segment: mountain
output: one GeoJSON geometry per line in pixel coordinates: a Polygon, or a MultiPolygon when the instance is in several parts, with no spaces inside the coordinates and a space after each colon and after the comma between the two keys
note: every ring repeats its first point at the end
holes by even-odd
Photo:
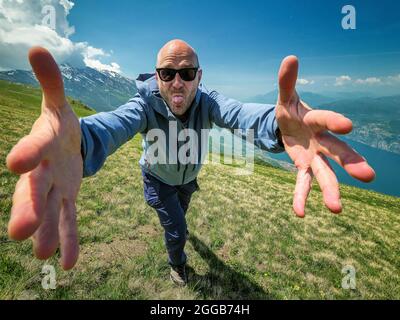
{"type": "Polygon", "coordinates": [[[374,93],[375,92],[355,91],[347,91],[349,92],[343,91],[320,91],[319,94],[330,97],[336,101],[337,100],[351,99],[366,98],[375,98],[380,96],[374,93]]]}
{"type": "Polygon", "coordinates": [[[363,117],[372,118],[371,115],[386,118],[395,118],[399,115],[400,111],[400,95],[396,95],[392,96],[388,96],[375,98],[371,98],[365,97],[354,99],[344,99],[335,101],[333,105],[329,104],[322,104],[315,108],[322,109],[334,110],[337,112],[350,114],[355,115],[359,117],[363,117]]]}
{"type": "MultiPolygon", "coordinates": [[[[330,96],[327,96],[311,92],[303,91],[299,91],[302,100],[307,102],[308,104],[313,105],[317,105],[321,104],[328,103],[335,101],[336,99],[330,96]]],[[[268,103],[272,104],[276,103],[278,95],[278,90],[274,90],[272,91],[262,95],[258,95],[249,99],[248,100],[247,98],[248,102],[259,103],[268,103]]]]}
{"type": "MultiPolygon", "coordinates": [[[[364,98],[378,98],[379,96],[372,92],[365,92],[359,91],[345,92],[323,91],[318,93],[306,91],[299,90],[298,92],[302,100],[306,102],[311,106],[315,106],[323,104],[332,103],[341,100],[348,100],[364,98]]],[[[264,94],[255,96],[246,100],[249,102],[260,103],[275,103],[277,99],[278,95],[278,90],[274,90],[264,94]]]]}
{"type": "MultiPolygon", "coordinates": [[[[130,98],[134,96],[137,90],[134,80],[124,77],[117,73],[109,71],[99,71],[90,67],[76,68],[68,64],[61,64],[60,68],[63,78],[66,94],[81,101],[97,111],[107,111],[112,110],[121,105],[127,102],[130,98]]],[[[0,79],[18,83],[27,84],[35,86],[39,85],[32,71],[18,70],[0,72],[0,79]]]]}
{"type": "Polygon", "coordinates": [[[316,107],[316,109],[326,109],[341,113],[350,118],[353,122],[353,131],[347,137],[350,139],[369,145],[369,146],[400,154],[400,95],[385,97],[371,98],[348,99],[336,101],[332,104],[322,104],[316,107]]]}

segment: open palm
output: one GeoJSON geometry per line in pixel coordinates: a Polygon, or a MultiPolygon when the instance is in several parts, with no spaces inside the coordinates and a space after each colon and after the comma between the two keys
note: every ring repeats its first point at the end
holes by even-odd
{"type": "Polygon", "coordinates": [[[79,121],[65,99],[63,84],[60,72],[54,60],[47,50],[40,48],[32,48],[29,53],[29,60],[42,88],[43,94],[41,115],[35,122],[29,135],[21,139],[16,146],[12,149],[7,158],[7,165],[10,170],[21,175],[15,189],[9,225],[9,234],[12,239],[23,240],[33,235],[34,252],[39,259],[46,259],[53,255],[58,246],[61,250],[61,263],[64,269],[71,269],[75,264],[78,257],[78,244],[75,203],[82,179],[83,163],[80,151],[81,137],[79,121]]]}
{"type": "Polygon", "coordinates": [[[298,61],[296,57],[290,56],[283,60],[279,73],[279,94],[276,111],[276,116],[286,151],[294,163],[298,170],[293,202],[293,208],[296,214],[302,218],[305,214],[305,204],[310,191],[313,178],[315,176],[322,190],[325,205],[334,213],[339,213],[343,209],[340,200],[339,186],[336,176],[327,159],[328,156],[342,166],[351,176],[365,182],[369,182],[374,179],[375,173],[364,158],[343,142],[330,133],[343,134],[349,133],[352,129],[352,122],[342,115],[331,111],[321,110],[312,110],[305,102],[301,101],[295,89],[298,71],[298,61]]]}

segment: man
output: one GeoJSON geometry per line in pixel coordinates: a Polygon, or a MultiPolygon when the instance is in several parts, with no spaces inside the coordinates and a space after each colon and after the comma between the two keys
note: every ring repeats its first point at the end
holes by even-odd
{"type": "Polygon", "coordinates": [[[152,140],[145,136],[153,129],[161,129],[166,135],[166,140],[179,147],[184,141],[171,136],[170,124],[174,124],[179,131],[191,128],[195,132],[210,128],[214,122],[219,127],[249,129],[254,129],[255,144],[263,149],[275,152],[286,150],[298,169],[293,204],[294,212],[300,217],[304,216],[305,204],[314,174],[322,190],[325,205],[335,214],[342,210],[337,179],[327,160],[326,155],[339,163],[352,176],[367,183],[375,177],[374,171],[360,155],[330,133],[345,134],[352,130],[351,120],[331,111],[313,110],[300,100],[295,90],[298,70],[297,57],[291,56],[284,59],[279,70],[279,96],[276,106],[259,104],[245,104],[226,98],[215,91],[209,91],[200,84],[202,74],[196,52],[183,40],[171,40],[158,53],[155,75],[141,75],[137,80],[138,94],[126,104],[111,112],[101,113],[78,120],[65,99],[62,78],[55,61],[45,49],[37,47],[30,49],[29,60],[43,90],[42,113],[33,126],[31,133],[20,140],[7,157],[7,165],[10,170],[21,175],[15,190],[9,225],[9,234],[12,239],[23,240],[33,235],[33,246],[35,254],[39,259],[48,259],[60,245],[62,267],[67,270],[74,266],[78,257],[78,246],[75,203],[83,176],[92,175],[100,169],[108,155],[139,132],[144,136],[144,151],[140,161],[144,184],[145,199],[157,212],[165,232],[165,242],[171,267],[171,280],[184,286],[187,281],[185,268],[186,258],[184,250],[187,234],[185,215],[192,193],[198,189],[196,180],[201,164],[197,163],[182,164],[178,161],[158,164],[150,161],[149,154],[152,140]]]}

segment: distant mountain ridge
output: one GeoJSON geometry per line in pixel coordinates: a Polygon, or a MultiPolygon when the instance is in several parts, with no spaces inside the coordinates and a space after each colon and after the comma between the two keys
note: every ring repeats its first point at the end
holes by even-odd
{"type": "MultiPolygon", "coordinates": [[[[298,92],[302,100],[306,102],[311,106],[315,106],[328,103],[332,103],[336,101],[353,99],[366,98],[376,98],[380,97],[370,92],[356,92],[358,91],[350,92],[321,92],[317,93],[313,92],[299,90],[298,92]]],[[[263,103],[276,103],[278,96],[278,90],[276,89],[265,94],[259,95],[246,99],[246,102],[263,103]]]]}
{"type": "MultiPolygon", "coordinates": [[[[137,90],[135,81],[112,71],[99,71],[90,67],[76,68],[68,64],[62,64],[60,67],[64,83],[65,90],[67,95],[80,100],[97,111],[110,111],[125,103],[136,94],[137,90]]],[[[0,71],[0,79],[18,83],[27,84],[35,86],[39,85],[32,71],[18,70],[0,71]]]]}
{"type": "Polygon", "coordinates": [[[331,110],[341,113],[350,118],[353,122],[353,130],[348,136],[348,138],[368,145],[380,149],[400,154],[400,95],[386,97],[349,99],[336,101],[332,104],[322,104],[315,108],[331,110]]]}
{"type": "MultiPolygon", "coordinates": [[[[312,105],[317,105],[334,101],[336,99],[331,97],[311,92],[301,92],[300,90],[299,94],[301,95],[301,99],[312,105]]],[[[264,103],[275,104],[277,100],[278,96],[278,90],[274,90],[272,91],[262,95],[258,95],[248,99],[247,98],[248,102],[260,103],[264,103]]]]}

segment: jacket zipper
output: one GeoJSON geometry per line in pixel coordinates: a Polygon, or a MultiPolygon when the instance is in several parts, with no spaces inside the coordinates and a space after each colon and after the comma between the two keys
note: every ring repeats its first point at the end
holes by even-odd
{"type": "MultiPolygon", "coordinates": [[[[185,178],[185,176],[187,168],[188,165],[184,165],[183,175],[182,179],[182,183],[180,184],[184,184],[185,178]]],[[[178,122],[179,120],[181,124],[184,129],[187,129],[185,125],[184,126],[183,122],[178,119],[178,122]]],[[[178,164],[179,162],[179,156],[178,158],[178,164]]],[[[179,172],[179,169],[178,170],[179,172]]]]}
{"type": "Polygon", "coordinates": [[[184,184],[186,171],[188,166],[189,165],[185,165],[185,168],[183,174],[182,184],[184,184]]]}
{"type": "MultiPolygon", "coordinates": [[[[185,178],[186,173],[188,165],[183,165],[184,167],[182,181],[181,185],[182,184],[184,184],[185,178]]],[[[188,129],[187,128],[180,119],[177,118],[176,120],[179,122],[184,129],[188,129]]],[[[179,158],[178,156],[177,163],[177,167],[179,173],[180,170],[180,165],[179,158]]],[[[191,119],[192,113],[189,115],[188,124],[189,124],[191,119]]],[[[179,140],[178,142],[178,148],[179,146],[179,140]]],[[[178,149],[179,151],[179,148],[178,149]]]]}

